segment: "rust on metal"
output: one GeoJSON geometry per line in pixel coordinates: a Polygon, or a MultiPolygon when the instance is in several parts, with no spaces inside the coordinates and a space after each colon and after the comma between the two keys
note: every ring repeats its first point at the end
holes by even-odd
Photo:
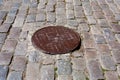
{"type": "Polygon", "coordinates": [[[35,47],[40,50],[41,50],[46,53],[51,54],[61,54],[66,53],[73,50],[78,46],[80,42],[80,38],[79,34],[68,28],[61,26],[49,26],[38,30],[33,34],[32,38],[32,42],[35,47]]]}

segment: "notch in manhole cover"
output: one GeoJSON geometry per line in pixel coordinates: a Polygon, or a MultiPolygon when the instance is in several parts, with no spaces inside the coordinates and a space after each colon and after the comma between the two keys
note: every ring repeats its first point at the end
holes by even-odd
{"type": "Polygon", "coordinates": [[[51,54],[63,54],[73,50],[80,44],[80,38],[79,34],[68,28],[61,26],[49,26],[38,30],[33,34],[32,38],[32,42],[33,44],[37,49],[41,50],[46,53],[51,54]]]}

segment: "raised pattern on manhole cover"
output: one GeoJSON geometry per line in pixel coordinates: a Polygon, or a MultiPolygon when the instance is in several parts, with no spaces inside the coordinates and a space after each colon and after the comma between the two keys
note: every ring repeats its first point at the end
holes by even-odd
{"type": "Polygon", "coordinates": [[[41,50],[46,53],[53,54],[61,54],[66,53],[73,50],[78,46],[80,42],[80,38],[79,34],[70,29],[67,28],[62,26],[49,26],[38,30],[33,34],[32,38],[32,42],[35,47],[41,50]]]}

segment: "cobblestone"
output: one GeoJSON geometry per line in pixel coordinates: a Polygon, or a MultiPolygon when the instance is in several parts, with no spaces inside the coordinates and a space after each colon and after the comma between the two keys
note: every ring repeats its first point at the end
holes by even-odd
{"type": "Polygon", "coordinates": [[[78,29],[79,33],[84,32],[88,32],[90,29],[88,25],[89,24],[84,23],[83,24],[79,24],[78,29]]]}
{"type": "Polygon", "coordinates": [[[13,27],[22,27],[25,19],[24,20],[25,16],[21,15],[19,16],[17,16],[13,25],[13,27]]]}
{"type": "Polygon", "coordinates": [[[80,6],[74,6],[75,16],[77,18],[85,17],[83,12],[83,8],[80,6]]]}
{"type": "Polygon", "coordinates": [[[11,64],[11,69],[17,71],[21,71],[21,72],[25,70],[26,65],[26,61],[25,57],[21,56],[14,56],[13,60],[11,64]]]}
{"type": "Polygon", "coordinates": [[[83,56],[83,52],[79,51],[76,51],[72,53],[72,56],[77,57],[75,58],[82,57],[83,56]]]}
{"type": "Polygon", "coordinates": [[[5,23],[1,25],[0,28],[0,32],[6,32],[6,34],[9,30],[11,26],[10,24],[6,23],[5,23]]]}
{"type": "Polygon", "coordinates": [[[120,26],[119,28],[120,25],[116,24],[111,24],[113,32],[118,33],[120,33],[120,26]]]}
{"type": "Polygon", "coordinates": [[[94,35],[94,39],[97,44],[105,44],[106,42],[105,38],[101,35],[94,35]]]}
{"type": "Polygon", "coordinates": [[[92,15],[92,9],[89,3],[88,2],[84,2],[82,3],[85,15],[88,16],[92,15]]]}
{"type": "Polygon", "coordinates": [[[21,30],[22,29],[18,27],[15,27],[11,28],[8,38],[11,39],[16,39],[16,41],[19,37],[21,30]]]}
{"type": "Polygon", "coordinates": [[[52,64],[56,63],[55,62],[52,58],[48,58],[43,60],[43,64],[47,65],[52,64]]]}
{"type": "Polygon", "coordinates": [[[100,26],[100,27],[104,28],[109,26],[106,20],[104,19],[98,19],[98,23],[100,26]]]}
{"type": "Polygon", "coordinates": [[[119,43],[120,43],[120,34],[116,34],[115,36],[119,43]]]}
{"type": "MultiPolygon", "coordinates": [[[[56,18],[55,13],[51,12],[47,13],[47,21],[50,22],[55,22],[56,18]]],[[[45,19],[44,18],[44,20],[45,20],[45,19]]]]}
{"type": "Polygon", "coordinates": [[[96,21],[93,16],[87,16],[88,22],[91,26],[91,24],[96,24],[96,21]]]}
{"type": "Polygon", "coordinates": [[[2,52],[0,54],[0,65],[9,65],[12,58],[12,54],[14,53],[2,52]]]}
{"type": "Polygon", "coordinates": [[[46,18],[45,13],[40,13],[42,14],[37,14],[36,17],[36,21],[45,21],[46,18]]]}
{"type": "Polygon", "coordinates": [[[60,75],[59,77],[58,75],[58,80],[72,80],[72,76],[66,75],[60,75]]]}
{"type": "Polygon", "coordinates": [[[7,39],[5,42],[5,44],[4,44],[2,49],[3,51],[14,52],[16,45],[17,45],[17,41],[15,40],[11,40],[7,39]]]}
{"type": "Polygon", "coordinates": [[[112,55],[115,62],[119,64],[120,62],[120,51],[118,50],[114,50],[113,52],[112,50],[112,55]]]}
{"type": "Polygon", "coordinates": [[[6,11],[0,11],[0,20],[3,20],[5,17],[7,13],[6,11]]]}
{"type": "Polygon", "coordinates": [[[84,70],[85,68],[85,60],[82,58],[73,58],[71,62],[72,62],[73,65],[72,66],[73,69],[78,70],[84,70]]]}
{"type": "Polygon", "coordinates": [[[93,12],[94,17],[97,19],[104,19],[105,18],[102,12],[93,12]]]}
{"type": "Polygon", "coordinates": [[[108,45],[106,44],[97,44],[97,48],[96,48],[100,53],[101,54],[102,53],[106,53],[110,54],[110,49],[108,45]]]}
{"type": "Polygon", "coordinates": [[[115,41],[115,39],[114,35],[110,29],[109,28],[105,28],[104,30],[103,28],[103,33],[107,41],[115,41]]]}
{"type": "Polygon", "coordinates": [[[19,39],[23,41],[24,40],[26,40],[28,35],[28,31],[22,31],[20,34],[19,39]]]}
{"type": "Polygon", "coordinates": [[[91,30],[91,33],[94,34],[98,35],[102,34],[102,30],[101,30],[100,26],[96,25],[92,25],[90,26],[91,30]]]}
{"type": "Polygon", "coordinates": [[[67,15],[67,19],[74,19],[74,11],[72,10],[66,10],[66,15],[67,13],[66,17],[67,15]]]}
{"type": "Polygon", "coordinates": [[[68,20],[67,23],[69,26],[77,27],[78,26],[78,22],[75,20],[68,20]]]}
{"type": "Polygon", "coordinates": [[[71,68],[72,70],[71,63],[69,61],[59,60],[57,62],[58,73],[57,71],[58,75],[70,75],[72,71],[71,68]]]}
{"type": "Polygon", "coordinates": [[[8,13],[9,16],[15,16],[17,12],[17,8],[11,8],[11,9],[8,13]]]}
{"type": "Polygon", "coordinates": [[[96,60],[98,58],[97,53],[98,52],[93,49],[88,50],[90,49],[86,49],[85,52],[85,58],[87,62],[91,60],[96,60]]]}
{"type": "Polygon", "coordinates": [[[19,42],[16,47],[15,54],[16,55],[25,55],[27,52],[27,42],[25,41],[21,42],[19,42]]]}
{"type": "Polygon", "coordinates": [[[8,66],[0,66],[0,80],[6,80],[8,70],[8,66]]]}
{"type": "Polygon", "coordinates": [[[5,22],[6,23],[13,23],[15,18],[15,16],[7,16],[5,22]]]}
{"type": "Polygon", "coordinates": [[[76,6],[80,6],[82,4],[80,0],[73,0],[73,4],[76,6]]]}
{"type": "Polygon", "coordinates": [[[6,33],[1,33],[0,36],[0,43],[4,43],[7,35],[6,33]]]}
{"type": "Polygon", "coordinates": [[[75,7],[71,4],[73,3],[66,3],[66,9],[73,10],[74,8],[75,7]]]}
{"type": "Polygon", "coordinates": [[[44,80],[54,80],[54,66],[53,65],[50,65],[46,66],[42,66],[41,69],[41,73],[40,71],[41,75],[40,77],[42,77],[39,79],[44,80]]]}
{"type": "Polygon", "coordinates": [[[90,80],[104,79],[102,70],[98,62],[93,60],[91,62],[90,60],[87,64],[88,72],[89,70],[90,80]]]}
{"type": "Polygon", "coordinates": [[[2,47],[2,44],[0,44],[0,51],[2,47]]]}
{"type": "Polygon", "coordinates": [[[102,65],[103,69],[110,70],[116,70],[115,62],[113,60],[111,56],[107,55],[101,55],[100,59],[101,67],[102,65]]]}
{"type": "Polygon", "coordinates": [[[0,0],[0,80],[105,80],[103,79],[110,80],[119,80],[120,72],[120,64],[119,66],[120,60],[119,56],[120,50],[120,36],[119,38],[120,30],[120,0],[0,0]],[[79,34],[81,38],[81,42],[78,48],[66,54],[57,55],[53,55],[45,54],[39,50],[34,47],[31,41],[31,37],[36,30],[43,28],[47,26],[52,26],[55,25],[64,26],[72,29],[79,34]]]}
{"type": "Polygon", "coordinates": [[[22,73],[21,72],[17,72],[13,71],[9,73],[7,80],[22,80],[22,73]]]}
{"type": "Polygon", "coordinates": [[[40,69],[40,64],[36,63],[28,63],[27,66],[26,74],[26,78],[24,79],[29,80],[39,80],[40,79],[39,74],[40,76],[39,72],[40,73],[39,67],[40,69]]]}
{"type": "Polygon", "coordinates": [[[106,80],[119,80],[118,75],[115,71],[106,71],[105,74],[106,80]]]}
{"type": "Polygon", "coordinates": [[[117,41],[113,41],[109,43],[109,48],[113,50],[119,50],[120,48],[120,43],[116,42],[117,41]]]}
{"type": "Polygon", "coordinates": [[[31,62],[39,62],[41,60],[40,57],[39,53],[36,51],[31,51],[30,53],[29,51],[28,60],[31,62]]]}
{"type": "Polygon", "coordinates": [[[50,12],[48,11],[53,12],[54,10],[54,6],[52,5],[47,5],[46,7],[46,11],[47,11],[50,12]]]}
{"type": "Polygon", "coordinates": [[[86,78],[83,71],[76,71],[74,69],[72,75],[73,73],[73,80],[86,80],[86,78]]]}
{"type": "Polygon", "coordinates": [[[87,48],[95,48],[95,42],[92,40],[84,40],[84,47],[87,48]]]}
{"type": "Polygon", "coordinates": [[[35,22],[36,18],[37,17],[33,14],[31,14],[27,16],[26,21],[27,22],[35,22]]]}

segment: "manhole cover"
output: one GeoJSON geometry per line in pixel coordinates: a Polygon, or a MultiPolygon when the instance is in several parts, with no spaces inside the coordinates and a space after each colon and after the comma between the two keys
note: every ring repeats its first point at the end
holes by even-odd
{"type": "Polygon", "coordinates": [[[72,30],[62,26],[50,26],[40,29],[33,34],[32,38],[32,42],[35,47],[41,50],[46,53],[51,54],[61,54],[66,53],[73,50],[78,46],[80,42],[80,38],[78,33],[77,33],[72,30]]]}

